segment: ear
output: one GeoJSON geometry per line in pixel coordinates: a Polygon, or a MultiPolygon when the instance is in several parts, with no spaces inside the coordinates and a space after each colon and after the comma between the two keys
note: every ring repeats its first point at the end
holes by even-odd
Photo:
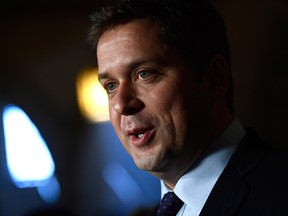
{"type": "Polygon", "coordinates": [[[228,64],[226,60],[222,55],[218,54],[218,55],[213,56],[210,61],[209,65],[207,68],[207,74],[206,72],[208,84],[211,92],[212,97],[213,95],[214,100],[224,99],[226,96],[230,80],[230,70],[228,64]]]}

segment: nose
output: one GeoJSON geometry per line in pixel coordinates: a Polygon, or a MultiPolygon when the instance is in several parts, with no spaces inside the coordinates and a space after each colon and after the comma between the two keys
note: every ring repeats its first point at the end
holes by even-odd
{"type": "Polygon", "coordinates": [[[114,110],[118,113],[122,115],[132,115],[137,113],[143,109],[144,108],[144,104],[137,96],[137,92],[132,88],[126,85],[121,85],[123,86],[119,86],[116,97],[114,103],[114,110]]]}

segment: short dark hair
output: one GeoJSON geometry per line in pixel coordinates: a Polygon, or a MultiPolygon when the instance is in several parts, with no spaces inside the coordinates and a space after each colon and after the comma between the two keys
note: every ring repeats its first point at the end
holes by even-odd
{"type": "MultiPolygon", "coordinates": [[[[101,36],[104,32],[115,26],[137,19],[147,19],[157,23],[159,40],[178,52],[186,59],[188,64],[201,76],[202,72],[207,66],[214,55],[221,54],[226,60],[231,71],[231,57],[229,44],[226,31],[226,27],[223,19],[213,6],[204,0],[114,0],[107,3],[96,12],[91,15],[90,19],[88,35],[88,42],[96,47],[101,36]]],[[[227,103],[231,111],[233,111],[233,96],[232,75],[231,82],[227,95],[227,103]]]]}

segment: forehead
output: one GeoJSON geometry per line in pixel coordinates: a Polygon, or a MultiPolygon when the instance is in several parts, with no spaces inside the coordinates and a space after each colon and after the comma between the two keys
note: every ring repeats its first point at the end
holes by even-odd
{"type": "Polygon", "coordinates": [[[157,29],[157,23],[147,20],[139,19],[123,24],[118,25],[104,32],[99,41],[97,48],[97,56],[99,71],[101,71],[104,66],[111,65],[109,66],[116,65],[120,60],[122,64],[124,60],[127,61],[137,58],[152,58],[157,56],[157,58],[161,57],[167,57],[167,46],[162,43],[158,40],[157,29]]]}

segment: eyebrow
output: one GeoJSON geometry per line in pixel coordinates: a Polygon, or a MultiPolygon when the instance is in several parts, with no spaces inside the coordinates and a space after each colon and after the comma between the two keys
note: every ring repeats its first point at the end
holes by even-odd
{"type": "Polygon", "coordinates": [[[98,79],[99,81],[105,79],[109,77],[108,73],[106,72],[99,74],[98,72],[98,79]]]}

